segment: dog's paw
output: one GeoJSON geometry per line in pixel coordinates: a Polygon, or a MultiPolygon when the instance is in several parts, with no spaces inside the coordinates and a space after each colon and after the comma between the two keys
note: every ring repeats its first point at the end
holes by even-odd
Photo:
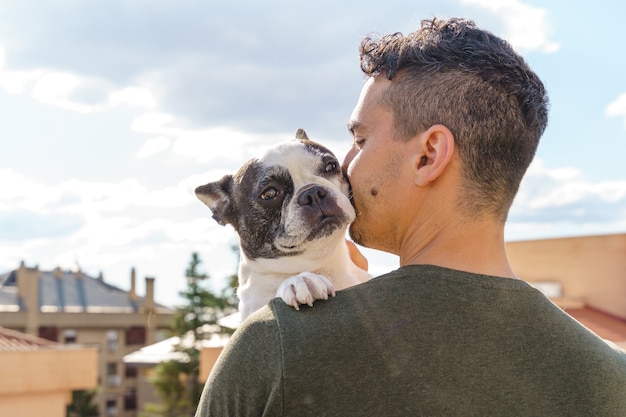
{"type": "Polygon", "coordinates": [[[280,298],[287,304],[299,311],[299,305],[304,304],[311,306],[313,305],[314,300],[321,299],[327,300],[329,296],[335,296],[335,289],[333,284],[324,276],[308,272],[304,272],[287,279],[280,285],[275,296],[280,298]]]}

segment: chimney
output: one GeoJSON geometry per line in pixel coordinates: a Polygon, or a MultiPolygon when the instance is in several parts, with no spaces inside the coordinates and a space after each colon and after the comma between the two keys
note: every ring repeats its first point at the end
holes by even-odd
{"type": "Polygon", "coordinates": [[[26,267],[23,260],[17,272],[17,277],[18,294],[21,306],[26,312],[26,333],[31,335],[38,336],[39,322],[38,318],[40,309],[39,302],[39,284],[40,272],[37,265],[33,268],[26,267]]]}
{"type": "Polygon", "coordinates": [[[135,269],[133,266],[131,269],[131,275],[130,280],[131,278],[129,296],[132,302],[138,301],[137,300],[136,287],[136,274],[135,269]]]}
{"type": "Polygon", "coordinates": [[[53,272],[53,274],[55,278],[60,279],[63,277],[63,273],[60,267],[56,267],[53,272]]]}
{"type": "Polygon", "coordinates": [[[99,282],[103,282],[104,280],[103,273],[104,272],[100,271],[98,276],[97,279],[99,282]]]}
{"type": "Polygon", "coordinates": [[[155,306],[154,299],[154,277],[145,277],[145,295],[143,305],[144,311],[149,312],[153,311],[155,306]]]}
{"type": "Polygon", "coordinates": [[[156,317],[152,316],[155,315],[154,290],[154,277],[145,277],[145,294],[143,306],[143,312],[147,315],[146,336],[146,343],[151,344],[156,342],[156,330],[157,322],[156,317]]]}

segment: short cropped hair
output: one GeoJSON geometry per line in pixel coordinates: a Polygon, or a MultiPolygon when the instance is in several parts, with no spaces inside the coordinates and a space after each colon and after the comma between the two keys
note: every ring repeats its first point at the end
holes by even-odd
{"type": "Polygon", "coordinates": [[[444,125],[452,132],[464,172],[464,200],[461,206],[476,217],[488,212],[505,221],[521,180],[533,158],[548,120],[548,98],[543,83],[507,42],[485,30],[479,29],[471,20],[453,18],[444,20],[423,20],[419,30],[406,36],[396,33],[379,38],[365,37],[360,43],[360,57],[361,67],[366,76],[384,76],[393,81],[381,97],[381,104],[393,113],[396,140],[408,140],[436,123],[444,125]]]}

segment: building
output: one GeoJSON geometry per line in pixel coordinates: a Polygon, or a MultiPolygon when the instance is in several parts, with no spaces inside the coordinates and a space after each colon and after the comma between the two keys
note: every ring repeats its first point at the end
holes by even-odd
{"type": "Polygon", "coordinates": [[[94,348],[86,348],[78,345],[68,346],[0,327],[0,367],[2,374],[0,381],[0,416],[26,416],[66,417],[66,405],[71,401],[73,390],[94,389],[97,385],[98,350],[94,348]]]}
{"type": "MultiPolygon", "coordinates": [[[[158,398],[152,385],[149,381],[154,374],[157,366],[163,362],[174,360],[181,362],[189,362],[188,354],[176,349],[180,348],[187,349],[194,346],[194,336],[190,332],[182,337],[175,336],[142,348],[125,356],[123,362],[138,369],[137,397],[138,409],[143,410],[146,404],[158,402],[158,398]]],[[[222,332],[220,326],[210,325],[205,325],[202,330],[207,339],[195,341],[195,347],[201,352],[199,376],[200,381],[205,382],[208,374],[222,349],[228,342],[230,335],[222,332]]]]}
{"type": "Polygon", "coordinates": [[[130,291],[124,291],[106,283],[101,275],[95,278],[88,276],[80,271],[64,271],[58,268],[52,271],[41,271],[37,268],[26,267],[23,262],[18,269],[0,275],[0,326],[66,345],[78,344],[84,346],[96,347],[98,351],[98,394],[96,398],[101,416],[137,417],[137,368],[131,365],[126,366],[122,360],[125,355],[142,347],[166,338],[175,311],[156,303],[154,299],[154,278],[145,278],[145,297],[139,297],[136,293],[136,276],[133,268],[130,278],[130,291]]]}
{"type": "Polygon", "coordinates": [[[600,336],[615,343],[622,348],[626,348],[626,233],[615,234],[521,241],[507,243],[507,252],[513,269],[518,276],[541,290],[573,317],[600,336]]]}

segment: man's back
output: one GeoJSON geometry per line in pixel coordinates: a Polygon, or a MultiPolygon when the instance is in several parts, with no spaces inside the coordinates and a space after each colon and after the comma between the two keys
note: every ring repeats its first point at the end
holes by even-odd
{"type": "Polygon", "coordinates": [[[336,298],[297,312],[275,300],[238,331],[236,348],[224,351],[230,356],[228,369],[218,362],[202,405],[212,413],[200,415],[369,416],[417,415],[428,416],[478,416],[495,415],[518,416],[626,416],[626,354],[613,348],[582,327],[524,281],[469,274],[432,266],[408,266],[364,284],[339,292],[336,298]]]}

